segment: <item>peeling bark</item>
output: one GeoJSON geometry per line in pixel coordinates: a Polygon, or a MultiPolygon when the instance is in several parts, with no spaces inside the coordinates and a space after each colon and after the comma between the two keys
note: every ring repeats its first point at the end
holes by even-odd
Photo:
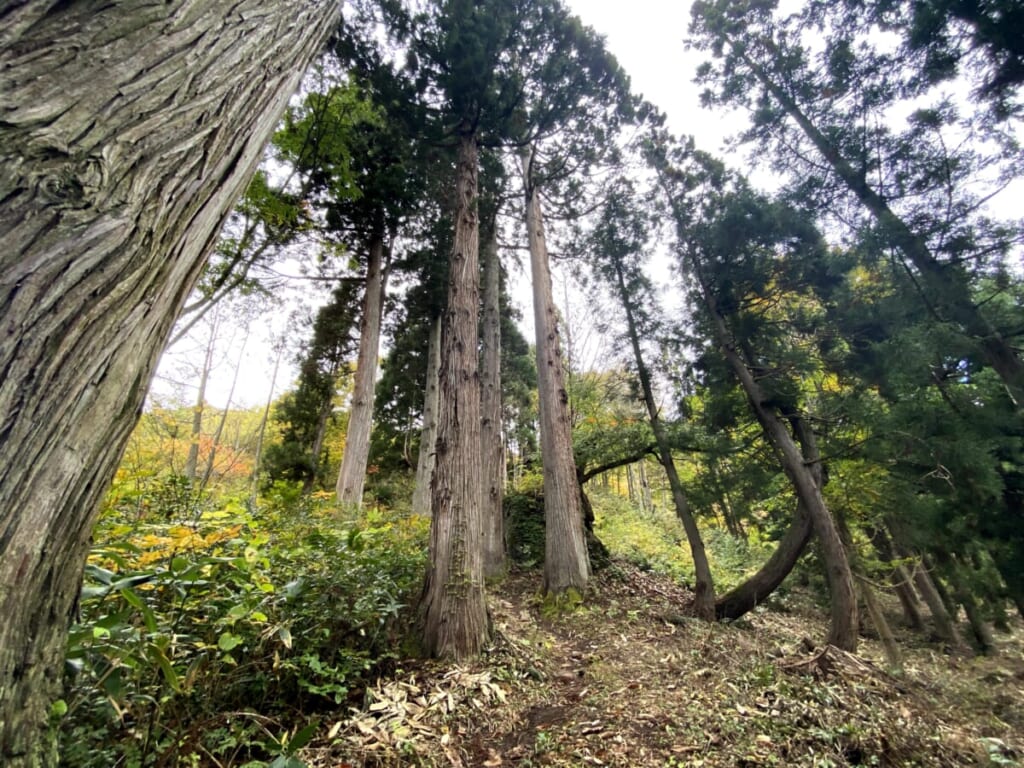
{"type": "Polygon", "coordinates": [[[288,99],[337,18],[337,2],[278,3],[261,0],[156,3],[116,0],[104,4],[41,2],[5,5],[0,40],[0,259],[0,617],[0,763],[10,768],[56,764],[47,722],[49,701],[58,695],[65,642],[97,506],[110,481],[138,415],[155,364],[222,223],[252,173],[288,99]]]}
{"type": "Polygon", "coordinates": [[[480,428],[480,391],[478,370],[479,246],[477,201],[478,149],[475,134],[464,125],[457,158],[456,185],[455,234],[450,266],[446,319],[443,329],[439,393],[445,408],[439,414],[436,464],[431,485],[432,507],[430,557],[423,595],[424,651],[431,656],[461,658],[479,654],[490,635],[485,604],[482,550],[480,428]]]}

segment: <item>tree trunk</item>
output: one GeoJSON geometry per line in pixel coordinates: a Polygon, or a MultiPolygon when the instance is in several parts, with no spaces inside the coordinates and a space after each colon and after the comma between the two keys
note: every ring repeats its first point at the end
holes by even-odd
{"type": "MultiPolygon", "coordinates": [[[[893,587],[900,601],[908,625],[914,630],[923,632],[925,628],[924,622],[919,607],[919,601],[912,585],[912,578],[904,565],[900,564],[894,567],[891,579],[893,587]]],[[[870,533],[871,540],[881,560],[890,565],[896,560],[891,542],[882,527],[875,527],[870,533]]]]}
{"type": "MultiPolygon", "coordinates": [[[[334,408],[334,399],[333,394],[335,390],[332,385],[330,392],[321,405],[317,418],[317,428],[310,451],[313,472],[305,478],[303,485],[303,493],[308,494],[312,492],[313,488],[322,475],[321,454],[323,450],[327,430],[334,408]]],[[[337,367],[332,366],[331,375],[332,381],[336,381],[339,371],[337,367]]]]}
{"type": "Polygon", "coordinates": [[[278,342],[278,347],[275,358],[267,401],[261,418],[254,455],[254,462],[250,488],[249,506],[251,511],[255,512],[257,505],[257,499],[259,483],[259,476],[262,460],[262,456],[266,427],[268,423],[276,386],[276,381],[284,349],[283,338],[278,342]]]}
{"type": "Polygon", "coordinates": [[[344,506],[357,508],[361,507],[369,453],[373,411],[374,392],[378,365],[379,341],[386,281],[384,260],[385,248],[383,235],[377,234],[372,237],[369,247],[366,282],[360,327],[360,341],[354,380],[354,386],[342,462],[336,488],[339,503],[344,506]]]}
{"type": "Polygon", "coordinates": [[[794,488],[798,499],[805,507],[811,520],[814,531],[820,541],[831,598],[831,622],[827,642],[844,650],[856,651],[858,636],[857,601],[853,578],[847,555],[830,511],[821,494],[821,490],[799,449],[749,369],[736,350],[711,289],[700,275],[699,265],[694,257],[694,268],[700,282],[702,292],[720,349],[743,387],[753,411],[765,432],[794,488]]]}
{"type": "Polygon", "coordinates": [[[483,333],[481,355],[481,419],[482,490],[484,537],[483,544],[484,570],[486,578],[499,578],[507,572],[503,507],[504,441],[502,430],[500,358],[501,353],[500,322],[500,273],[496,221],[488,222],[482,250],[483,262],[483,333]]]}
{"type": "Polygon", "coordinates": [[[455,228],[442,348],[439,387],[441,401],[446,405],[439,414],[436,464],[431,485],[433,514],[431,523],[430,558],[423,592],[424,651],[432,656],[462,658],[480,653],[490,634],[485,602],[482,551],[482,528],[480,433],[480,384],[478,372],[479,244],[477,201],[478,149],[474,132],[464,125],[457,158],[455,228]]]}
{"type": "MultiPolygon", "coordinates": [[[[716,603],[716,616],[720,619],[736,619],[751,610],[773,592],[790,573],[807,545],[813,530],[811,518],[802,502],[798,500],[794,521],[787,530],[773,554],[757,573],[731,591],[716,603]]],[[[814,477],[820,488],[824,481],[820,454],[813,431],[798,414],[792,412],[787,414],[800,445],[802,454],[814,477]]]]}
{"type": "MultiPolygon", "coordinates": [[[[945,605],[929,574],[920,561],[913,569],[913,579],[919,593],[930,611],[939,638],[947,642],[952,652],[961,655],[969,655],[968,649],[960,634],[955,622],[945,605]]],[[[890,535],[894,546],[901,559],[909,559],[910,554],[895,531],[890,524],[890,535]]]]}
{"type": "Polygon", "coordinates": [[[216,344],[218,320],[216,312],[211,322],[209,339],[205,351],[200,376],[196,401],[194,407],[189,449],[187,456],[184,473],[187,479],[192,483],[196,481],[199,454],[202,431],[202,422],[205,405],[206,390],[211,369],[213,356],[216,344]]]}
{"type": "Polygon", "coordinates": [[[628,331],[649,420],[658,448],[660,461],[666,473],[676,512],[685,530],[694,564],[695,582],[694,611],[698,617],[711,621],[715,618],[715,599],[713,579],[700,531],[692,514],[675,465],[667,435],[659,415],[650,375],[642,353],[638,329],[620,263],[616,260],[615,267],[618,293],[626,318],[628,331]]]}
{"type": "Polygon", "coordinates": [[[786,531],[772,555],[759,571],[718,600],[715,607],[718,620],[733,620],[742,616],[758,605],[780,585],[790,573],[802,554],[812,534],[811,519],[803,505],[798,502],[794,520],[786,531]]]}
{"type": "Polygon", "coordinates": [[[426,380],[419,450],[417,460],[416,476],[412,502],[412,508],[414,515],[431,516],[431,480],[435,464],[435,450],[439,404],[439,374],[441,362],[441,339],[442,319],[439,314],[432,322],[428,340],[426,380]]]}
{"type": "Polygon", "coordinates": [[[238,380],[245,349],[248,342],[249,334],[248,330],[243,338],[239,353],[238,360],[234,370],[226,403],[213,435],[204,473],[200,483],[200,489],[206,489],[212,477],[217,453],[230,410],[238,380]]]}
{"type": "Polygon", "coordinates": [[[944,551],[937,551],[936,557],[953,592],[953,596],[958,604],[963,608],[973,635],[977,649],[984,655],[993,655],[997,653],[996,646],[992,632],[985,620],[964,576],[962,564],[953,556],[944,551]]]}
{"type": "Polygon", "coordinates": [[[870,582],[862,578],[859,585],[862,596],[870,618],[879,635],[889,666],[896,670],[902,670],[902,655],[888,622],[874,594],[874,590],[870,582]]]}
{"type": "Polygon", "coordinates": [[[254,0],[159,3],[113,0],[107,3],[5,3],[0,42],[0,240],[0,519],[0,734],[0,762],[8,768],[47,766],[57,762],[47,726],[49,702],[59,694],[64,646],[98,504],[108,486],[140,409],[156,362],[224,220],[251,175],[290,95],[339,15],[337,2],[282,3],[254,0]]]}
{"type": "Polygon", "coordinates": [[[712,455],[709,459],[709,468],[714,486],[720,497],[727,529],[732,536],[741,539],[746,539],[745,529],[736,512],[728,491],[723,482],[718,466],[718,458],[712,455]]]}
{"type": "Polygon", "coordinates": [[[588,583],[590,572],[573,457],[568,393],[565,387],[558,323],[558,312],[553,302],[552,287],[539,193],[532,179],[530,150],[523,154],[524,182],[526,193],[526,225],[528,233],[533,293],[545,510],[545,543],[544,593],[555,598],[581,596],[588,583]]]}

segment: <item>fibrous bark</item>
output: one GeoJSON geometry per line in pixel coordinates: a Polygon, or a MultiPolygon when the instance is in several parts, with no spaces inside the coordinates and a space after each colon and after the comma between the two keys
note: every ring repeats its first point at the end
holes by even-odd
{"type": "Polygon", "coordinates": [[[426,516],[431,515],[431,479],[435,464],[435,450],[439,404],[439,375],[441,359],[441,339],[442,319],[439,314],[432,322],[428,339],[426,379],[419,450],[416,473],[415,485],[412,502],[412,509],[415,514],[426,516]]]}
{"type": "Polygon", "coordinates": [[[341,505],[357,508],[361,506],[369,452],[372,422],[374,393],[378,363],[379,341],[386,281],[384,262],[385,245],[382,235],[372,237],[369,247],[365,292],[363,297],[359,349],[354,377],[354,385],[344,451],[336,488],[338,499],[341,505]]]}
{"type": "Polygon", "coordinates": [[[532,179],[531,154],[527,149],[523,156],[526,202],[526,222],[530,254],[533,295],[545,509],[545,548],[544,593],[556,598],[572,590],[581,595],[588,583],[590,572],[572,450],[569,399],[565,384],[558,323],[558,311],[554,304],[548,256],[539,193],[532,179]]]}
{"type": "Polygon", "coordinates": [[[291,93],[338,16],[337,2],[282,3],[259,0],[160,3],[115,0],[105,3],[4,3],[0,10],[0,252],[0,614],[0,760],[8,768],[47,766],[57,762],[47,732],[48,705],[58,695],[65,640],[98,503],[108,486],[141,407],[156,360],[216,238],[217,231],[253,171],[291,93]]]}
{"type": "Polygon", "coordinates": [[[439,391],[444,407],[439,414],[435,469],[433,475],[430,557],[423,594],[424,650],[431,656],[461,658],[477,654],[490,636],[485,603],[481,536],[480,385],[478,373],[479,245],[477,202],[478,150],[475,136],[468,126],[463,126],[457,160],[454,246],[451,258],[446,316],[443,332],[439,391]]]}
{"type": "Polygon", "coordinates": [[[504,440],[502,428],[500,359],[501,353],[500,314],[500,265],[498,251],[496,222],[492,220],[488,224],[481,253],[483,260],[483,336],[481,346],[481,433],[484,573],[487,578],[502,577],[506,571],[506,549],[503,504],[504,469],[504,440]]]}

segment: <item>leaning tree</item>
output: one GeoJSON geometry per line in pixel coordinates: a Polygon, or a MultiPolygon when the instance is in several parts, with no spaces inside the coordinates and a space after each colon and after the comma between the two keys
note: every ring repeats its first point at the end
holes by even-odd
{"type": "Polygon", "coordinates": [[[339,5],[332,1],[286,4],[259,0],[149,3],[115,0],[109,3],[3,2],[0,6],[0,234],[5,244],[0,265],[0,585],[0,763],[11,767],[56,765],[55,745],[47,735],[48,704],[58,694],[66,634],[78,595],[84,561],[97,508],[140,411],[156,360],[217,236],[219,228],[254,169],[290,95],[337,20],[339,5]]]}

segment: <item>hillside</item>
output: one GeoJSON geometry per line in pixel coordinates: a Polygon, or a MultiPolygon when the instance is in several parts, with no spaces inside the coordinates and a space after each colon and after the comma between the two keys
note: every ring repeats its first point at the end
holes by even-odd
{"type": "Polygon", "coordinates": [[[561,617],[544,616],[539,599],[540,573],[518,571],[490,595],[496,642],[482,661],[458,667],[419,661],[405,661],[367,690],[364,707],[323,722],[315,739],[297,755],[311,766],[417,765],[426,766],[930,766],[1013,765],[1024,756],[1024,633],[1018,620],[1011,634],[1001,636],[998,658],[952,659],[935,647],[901,637],[906,666],[899,676],[885,671],[880,645],[868,637],[857,656],[812,644],[826,633],[822,613],[795,598],[730,625],[707,625],[679,614],[689,595],[671,580],[617,561],[596,576],[593,593],[585,606],[561,617]]]}

